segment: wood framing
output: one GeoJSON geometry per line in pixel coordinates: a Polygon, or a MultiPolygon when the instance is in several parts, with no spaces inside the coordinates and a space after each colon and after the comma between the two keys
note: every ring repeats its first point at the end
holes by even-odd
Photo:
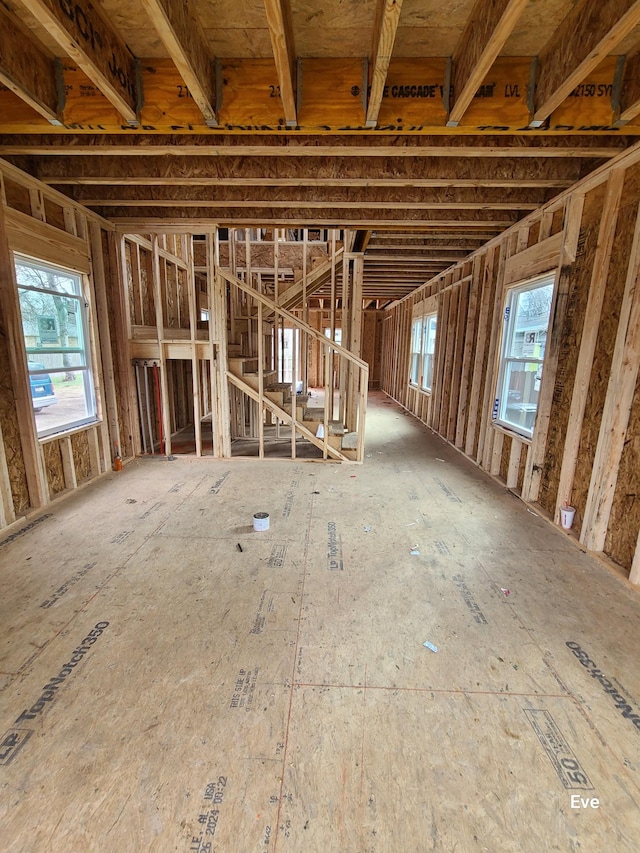
{"type": "Polygon", "coordinates": [[[447,126],[454,127],[458,125],[503,46],[517,23],[527,4],[527,0],[492,0],[488,3],[483,0],[477,1],[452,58],[451,88],[454,94],[450,99],[447,126]]]}
{"type": "Polygon", "coordinates": [[[4,8],[0,6],[0,82],[6,86],[22,100],[53,125],[61,125],[64,96],[61,90],[62,70],[52,57],[48,56],[33,39],[4,8]]]}
{"type": "Polygon", "coordinates": [[[179,2],[179,0],[141,0],[187,87],[190,95],[194,100],[208,126],[215,127],[218,123],[215,110],[216,92],[214,61],[210,54],[198,18],[189,2],[179,2]]]}
{"type": "Polygon", "coordinates": [[[265,9],[271,40],[272,49],[277,71],[278,87],[287,126],[296,126],[297,122],[296,91],[296,58],[289,0],[264,0],[265,9]]]}
{"type": "Polygon", "coordinates": [[[373,44],[371,54],[370,86],[365,123],[366,127],[375,127],[377,123],[387,78],[387,74],[392,55],[394,43],[402,9],[402,0],[378,0],[373,36],[373,44]]]}

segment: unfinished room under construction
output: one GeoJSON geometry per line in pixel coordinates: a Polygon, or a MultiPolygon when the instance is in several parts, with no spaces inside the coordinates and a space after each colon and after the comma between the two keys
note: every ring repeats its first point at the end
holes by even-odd
{"type": "Polygon", "coordinates": [[[638,853],[640,836],[640,0],[220,0],[1,0],[0,5],[0,851],[60,853],[473,853],[638,853]]]}

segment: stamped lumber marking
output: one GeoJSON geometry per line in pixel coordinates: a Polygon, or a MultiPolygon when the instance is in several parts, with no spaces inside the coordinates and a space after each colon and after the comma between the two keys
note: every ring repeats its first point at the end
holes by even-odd
{"type": "Polygon", "coordinates": [[[328,536],[327,567],[329,571],[342,571],[344,568],[341,537],[338,533],[336,522],[328,522],[328,536]]]}
{"type": "Polygon", "coordinates": [[[464,603],[471,612],[475,621],[480,624],[488,624],[486,619],[479,606],[475,600],[471,591],[466,584],[464,577],[460,574],[453,577],[452,579],[461,593],[464,603]]]}
{"type": "Polygon", "coordinates": [[[434,480],[438,485],[449,501],[453,502],[462,503],[461,498],[458,497],[443,481],[436,477],[433,477],[434,480]]]}
{"type": "Polygon", "coordinates": [[[606,694],[610,696],[617,709],[621,714],[623,718],[630,719],[636,730],[640,731],[640,715],[635,712],[626,696],[619,692],[610,679],[606,677],[589,655],[579,644],[573,641],[567,641],[566,644],[580,662],[588,671],[591,677],[595,679],[601,686],[606,694]]]}
{"type": "Polygon", "coordinates": [[[156,502],[147,510],[139,518],[144,519],[150,516],[154,512],[156,511],[163,505],[162,502],[156,502]]]}
{"type": "Polygon", "coordinates": [[[197,821],[200,826],[200,831],[198,835],[192,835],[189,848],[190,853],[211,853],[220,815],[220,806],[222,806],[227,789],[228,777],[220,775],[215,782],[208,782],[202,798],[202,803],[197,821]]]}
{"type": "Polygon", "coordinates": [[[268,564],[270,568],[282,568],[285,564],[286,552],[287,548],[286,544],[276,544],[272,546],[268,564]]]}
{"type": "Polygon", "coordinates": [[[77,572],[63,584],[55,590],[51,596],[40,604],[40,608],[46,609],[50,607],[66,594],[66,592],[84,577],[97,564],[95,560],[94,562],[85,564],[82,569],[77,572]]]}
{"type": "Polygon", "coordinates": [[[225,471],[220,477],[207,492],[211,495],[217,495],[220,491],[225,482],[229,476],[230,471],[225,471]]]}
{"type": "Polygon", "coordinates": [[[259,671],[259,667],[255,666],[253,670],[240,669],[236,681],[230,704],[230,709],[238,709],[242,708],[247,711],[252,710],[253,699],[259,671]]]}
{"type": "Polygon", "coordinates": [[[38,525],[52,516],[52,512],[41,516],[14,533],[0,541],[0,546],[8,544],[12,542],[17,538],[27,533],[38,525]]]}
{"type": "Polygon", "coordinates": [[[566,789],[573,789],[592,790],[593,786],[586,773],[580,764],[549,711],[542,709],[524,709],[525,714],[554,768],[561,782],[566,789]]]}
{"type": "Polygon", "coordinates": [[[34,730],[13,728],[8,730],[3,736],[0,745],[0,766],[8,765],[15,757],[20,750],[30,738],[34,730]]]}
{"type": "Polygon", "coordinates": [[[89,633],[73,651],[69,659],[61,668],[58,674],[50,679],[44,686],[40,695],[36,701],[19,715],[15,721],[15,727],[6,732],[0,745],[0,765],[7,765],[27,741],[33,730],[23,729],[19,725],[28,720],[33,720],[43,713],[57,697],[60,688],[75,669],[109,625],[109,621],[102,621],[97,623],[89,633]]]}
{"type": "Polygon", "coordinates": [[[125,530],[118,534],[109,541],[113,544],[120,544],[126,540],[130,536],[132,532],[131,530],[125,530]]]}

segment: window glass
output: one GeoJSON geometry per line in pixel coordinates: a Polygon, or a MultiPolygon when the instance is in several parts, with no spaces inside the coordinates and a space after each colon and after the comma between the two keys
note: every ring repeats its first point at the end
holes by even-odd
{"type": "Polygon", "coordinates": [[[81,276],[73,272],[18,256],[15,263],[20,308],[27,356],[31,397],[34,410],[38,437],[41,437],[96,421],[96,405],[88,342],[86,305],[83,293],[81,276]]]}
{"type": "Polygon", "coordinates": [[[532,436],[537,411],[553,292],[553,279],[547,279],[512,288],[508,291],[504,317],[504,329],[497,395],[494,408],[494,420],[525,436],[532,436]]]}
{"type": "Polygon", "coordinates": [[[431,391],[433,381],[434,359],[435,349],[436,331],[437,315],[434,313],[423,318],[422,364],[422,374],[421,387],[425,390],[431,391]]]}
{"type": "Polygon", "coordinates": [[[412,331],[411,348],[410,379],[410,383],[417,385],[419,381],[421,368],[422,323],[422,318],[418,318],[413,321],[412,331]]]}

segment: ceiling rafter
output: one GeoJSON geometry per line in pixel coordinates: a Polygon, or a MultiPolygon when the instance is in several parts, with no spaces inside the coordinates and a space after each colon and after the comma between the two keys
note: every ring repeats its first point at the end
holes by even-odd
{"type": "Polygon", "coordinates": [[[215,72],[213,59],[210,54],[203,30],[188,0],[142,0],[142,4],[148,12],[154,26],[194,100],[201,112],[207,125],[214,127],[218,124],[215,109],[215,72]]]}
{"type": "Polygon", "coordinates": [[[45,51],[22,25],[0,5],[0,83],[4,84],[23,101],[54,125],[61,125],[64,98],[57,61],[45,51]]]}
{"type": "Polygon", "coordinates": [[[462,158],[528,158],[538,161],[542,158],[613,158],[629,144],[629,140],[616,137],[606,139],[586,136],[545,138],[520,135],[515,139],[492,136],[447,137],[443,136],[418,137],[376,136],[372,138],[343,135],[318,138],[312,145],[291,137],[237,137],[226,135],[142,136],[125,143],[121,135],[65,134],[64,143],[49,135],[0,135],[0,156],[17,155],[120,157],[124,155],[144,158],[156,156],[213,158],[237,157],[334,158],[362,157],[425,158],[441,157],[462,158]]]}
{"type": "Polygon", "coordinates": [[[278,78],[281,99],[287,126],[293,127],[297,126],[296,87],[296,60],[291,11],[289,0],[264,0],[264,4],[278,78]]]}
{"type": "Polygon", "coordinates": [[[627,59],[625,63],[622,87],[621,89],[618,115],[616,117],[616,126],[623,126],[632,120],[640,114],[640,50],[631,57],[627,59]]]}
{"type": "Polygon", "coordinates": [[[580,0],[571,10],[538,57],[538,73],[534,97],[533,112],[530,123],[530,127],[540,127],[552,113],[602,60],[640,23],[640,0],[580,0]]]}
{"type": "Polygon", "coordinates": [[[451,83],[453,95],[450,99],[447,126],[454,127],[458,125],[503,46],[519,20],[529,0],[477,0],[466,27],[455,49],[451,63],[451,83]]]}
{"type": "Polygon", "coordinates": [[[378,0],[376,11],[376,20],[374,26],[373,43],[371,55],[372,67],[370,77],[370,86],[365,123],[367,127],[375,127],[377,124],[390,62],[401,12],[403,0],[378,0]]]}
{"type": "Polygon", "coordinates": [[[127,122],[134,127],[139,124],[138,115],[141,98],[138,66],[134,55],[103,13],[100,6],[87,0],[76,0],[74,4],[45,0],[18,0],[22,5],[46,26],[47,30],[62,50],[81,68],[127,122]]]}

